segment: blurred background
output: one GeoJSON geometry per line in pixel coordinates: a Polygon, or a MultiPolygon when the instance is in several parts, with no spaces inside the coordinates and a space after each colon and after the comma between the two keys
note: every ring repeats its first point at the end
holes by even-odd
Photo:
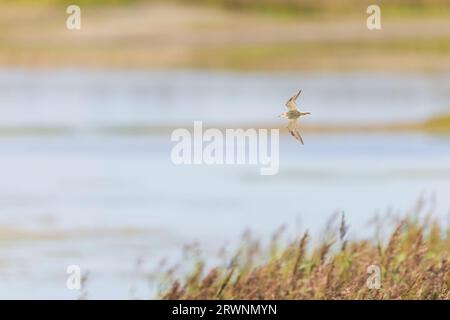
{"type": "Polygon", "coordinates": [[[319,232],[333,212],[345,212],[353,238],[367,235],[368,221],[377,214],[406,214],[422,196],[430,205],[430,211],[446,223],[450,208],[450,3],[443,0],[338,1],[320,0],[70,1],[12,1],[0,0],[0,298],[78,298],[81,293],[66,289],[67,265],[79,265],[88,278],[86,285],[87,298],[154,298],[159,284],[148,274],[161,268],[160,260],[183,261],[182,246],[198,242],[206,261],[218,261],[217,251],[223,246],[233,246],[247,228],[264,240],[280,225],[286,225],[292,235],[307,229],[319,232]],[[205,127],[232,128],[284,128],[285,123],[276,116],[285,111],[285,101],[300,88],[303,92],[299,102],[300,110],[313,113],[302,122],[305,147],[284,133],[280,139],[280,174],[273,176],[259,176],[259,166],[175,166],[170,159],[172,129],[183,127],[192,130],[193,120],[202,120],[205,127]],[[74,3],[81,7],[81,30],[66,29],[66,7],[74,3]],[[367,30],[367,8],[371,4],[380,5],[382,30],[367,30]]]}

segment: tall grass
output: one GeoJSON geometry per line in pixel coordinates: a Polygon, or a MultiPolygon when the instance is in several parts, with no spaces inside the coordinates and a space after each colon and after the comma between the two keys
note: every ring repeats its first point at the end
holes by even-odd
{"type": "Polygon", "coordinates": [[[262,250],[260,243],[247,237],[227,266],[220,266],[206,269],[203,261],[199,260],[194,269],[184,279],[174,279],[161,295],[162,299],[450,299],[450,265],[449,261],[450,239],[450,228],[427,216],[421,219],[416,215],[412,215],[397,221],[393,229],[384,241],[376,237],[364,240],[347,240],[348,225],[343,217],[334,234],[326,236],[323,241],[313,244],[307,231],[297,239],[280,247],[277,234],[272,240],[271,244],[267,250],[262,250]],[[370,267],[380,269],[380,288],[367,286],[375,274],[370,273],[370,267]]]}

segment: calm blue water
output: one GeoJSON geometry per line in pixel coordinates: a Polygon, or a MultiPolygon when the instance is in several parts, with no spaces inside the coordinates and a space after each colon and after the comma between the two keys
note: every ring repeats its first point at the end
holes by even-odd
{"type": "Polygon", "coordinates": [[[403,212],[413,207],[420,195],[435,197],[435,215],[445,218],[450,210],[450,138],[418,134],[398,135],[324,135],[304,134],[306,145],[302,147],[290,137],[282,136],[280,143],[280,173],[274,176],[259,176],[259,166],[174,166],[170,159],[171,148],[170,133],[150,134],[107,134],[97,128],[143,125],[181,125],[191,129],[193,120],[203,120],[205,124],[233,125],[255,121],[272,122],[283,111],[284,100],[299,86],[305,91],[301,100],[314,115],[308,120],[310,124],[345,121],[366,122],[412,120],[449,110],[450,78],[442,76],[369,74],[331,75],[282,75],[182,72],[155,73],[66,71],[44,72],[16,70],[0,71],[0,128],[15,127],[20,131],[32,127],[63,127],[71,129],[70,133],[0,135],[0,298],[74,298],[79,294],[65,288],[66,266],[76,264],[90,272],[87,290],[90,298],[128,298],[130,285],[137,283],[139,297],[150,297],[156,288],[143,274],[135,275],[135,259],[144,258],[146,270],[152,270],[161,258],[176,259],[185,243],[199,242],[207,259],[214,260],[216,250],[226,243],[233,244],[247,227],[265,239],[280,225],[286,224],[291,234],[307,229],[318,233],[334,211],[345,211],[352,236],[366,236],[367,222],[377,212],[403,212]]]}

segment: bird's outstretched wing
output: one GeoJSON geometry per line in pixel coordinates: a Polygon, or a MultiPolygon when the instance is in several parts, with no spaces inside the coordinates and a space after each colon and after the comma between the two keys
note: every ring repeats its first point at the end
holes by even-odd
{"type": "Polygon", "coordinates": [[[304,145],[304,142],[300,133],[297,127],[297,122],[294,118],[293,120],[290,120],[287,127],[292,136],[297,139],[297,140],[301,142],[302,145],[304,145]]]}
{"type": "Polygon", "coordinates": [[[301,92],[301,90],[300,90],[288,100],[286,104],[287,108],[292,111],[297,109],[296,101],[299,96],[301,92]]]}

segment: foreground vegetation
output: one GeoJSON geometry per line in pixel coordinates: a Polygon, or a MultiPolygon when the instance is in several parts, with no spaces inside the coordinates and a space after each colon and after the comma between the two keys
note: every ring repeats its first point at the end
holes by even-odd
{"type": "Polygon", "coordinates": [[[268,251],[262,250],[259,243],[248,238],[244,242],[228,266],[217,267],[206,270],[204,263],[200,259],[192,272],[183,280],[175,279],[162,295],[163,299],[450,299],[450,265],[449,261],[450,237],[450,229],[429,218],[420,219],[415,215],[406,219],[400,220],[385,241],[376,238],[369,240],[347,240],[348,227],[343,217],[335,235],[329,235],[320,243],[312,244],[308,232],[304,233],[299,239],[281,247],[277,244],[280,237],[275,236],[268,251]],[[379,289],[373,286],[373,273],[378,267],[381,272],[379,289]]]}

